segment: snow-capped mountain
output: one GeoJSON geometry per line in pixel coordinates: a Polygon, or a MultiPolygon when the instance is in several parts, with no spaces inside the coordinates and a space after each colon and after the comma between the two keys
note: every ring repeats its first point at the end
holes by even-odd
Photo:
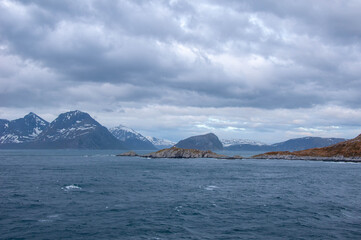
{"type": "Polygon", "coordinates": [[[35,114],[31,112],[22,118],[10,121],[2,119],[0,121],[0,144],[15,144],[31,142],[33,141],[48,127],[49,123],[35,114]]]}
{"type": "Polygon", "coordinates": [[[34,143],[35,147],[56,148],[72,148],[95,149],[124,149],[124,146],[103,126],[95,120],[87,113],[76,110],[60,114],[49,126],[45,131],[40,134],[38,138],[34,143]]]}
{"type": "Polygon", "coordinates": [[[245,144],[250,145],[254,145],[258,146],[267,145],[264,143],[255,141],[247,139],[221,139],[221,141],[224,147],[228,147],[232,145],[241,145],[245,144]]]}
{"type": "Polygon", "coordinates": [[[2,136],[2,135],[6,128],[7,129],[9,125],[9,123],[11,121],[4,119],[0,119],[0,136],[2,136]]]}
{"type": "Polygon", "coordinates": [[[169,148],[175,145],[177,143],[166,139],[162,139],[149,136],[145,137],[157,148],[160,149],[169,148]]]}
{"type": "Polygon", "coordinates": [[[126,127],[122,125],[118,125],[120,126],[114,127],[109,129],[110,132],[129,149],[136,150],[153,150],[157,148],[145,137],[139,133],[130,128],[126,127]]]}

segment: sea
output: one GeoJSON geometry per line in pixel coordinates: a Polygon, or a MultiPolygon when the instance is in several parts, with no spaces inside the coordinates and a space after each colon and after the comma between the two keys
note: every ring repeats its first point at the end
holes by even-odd
{"type": "Polygon", "coordinates": [[[116,157],[120,151],[56,150],[0,150],[0,239],[218,239],[361,239],[361,164],[291,160],[262,160],[249,158],[240,160],[197,159],[151,159],[135,157],[116,157]]]}

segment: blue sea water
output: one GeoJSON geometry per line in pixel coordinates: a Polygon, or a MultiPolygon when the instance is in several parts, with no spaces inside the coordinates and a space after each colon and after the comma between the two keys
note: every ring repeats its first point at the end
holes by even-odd
{"type": "Polygon", "coordinates": [[[116,157],[114,151],[39,151],[1,150],[0,155],[0,239],[361,239],[361,164],[324,162],[248,159],[240,160],[192,159],[153,159],[116,157]]]}

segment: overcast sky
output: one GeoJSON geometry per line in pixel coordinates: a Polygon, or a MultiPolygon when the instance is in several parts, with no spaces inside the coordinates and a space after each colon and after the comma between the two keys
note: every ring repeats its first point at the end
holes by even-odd
{"type": "Polygon", "coordinates": [[[51,122],[62,112],[76,109],[87,112],[103,125],[110,127],[121,124],[133,128],[143,134],[175,140],[201,133],[214,132],[221,138],[243,138],[271,143],[296,137],[315,136],[353,138],[361,132],[361,0],[306,0],[300,1],[278,0],[248,1],[236,0],[180,1],[111,0],[107,1],[77,0],[18,1],[0,0],[0,118],[13,119],[21,117],[31,111],[51,122]]]}

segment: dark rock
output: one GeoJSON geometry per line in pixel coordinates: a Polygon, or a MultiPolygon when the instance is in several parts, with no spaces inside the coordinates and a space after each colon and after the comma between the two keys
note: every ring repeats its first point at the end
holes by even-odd
{"type": "Polygon", "coordinates": [[[208,150],[223,150],[223,146],[222,144],[216,135],[212,133],[207,134],[195,136],[179,141],[175,146],[179,148],[189,149],[208,150]]]}

